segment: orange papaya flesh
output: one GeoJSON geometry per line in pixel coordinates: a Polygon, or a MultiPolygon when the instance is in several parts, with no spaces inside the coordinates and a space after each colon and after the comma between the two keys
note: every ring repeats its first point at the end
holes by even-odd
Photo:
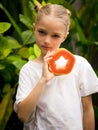
{"type": "Polygon", "coordinates": [[[70,73],[74,66],[75,62],[75,58],[73,54],[67,50],[63,48],[59,48],[54,54],[52,58],[53,59],[50,59],[48,63],[49,63],[49,68],[50,72],[54,73],[56,75],[61,75],[70,73]]]}

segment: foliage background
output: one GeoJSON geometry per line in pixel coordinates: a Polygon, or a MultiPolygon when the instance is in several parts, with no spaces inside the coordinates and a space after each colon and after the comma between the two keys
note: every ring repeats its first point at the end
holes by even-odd
{"type": "MultiPolygon", "coordinates": [[[[15,95],[17,87],[18,78],[19,72],[21,68],[27,61],[27,60],[32,59],[32,60],[38,56],[40,52],[36,45],[35,44],[35,38],[33,32],[32,25],[34,21],[36,14],[35,10],[34,9],[34,4],[37,0],[16,0],[18,1],[12,0],[1,0],[0,3],[0,114],[0,130],[13,130],[14,128],[17,130],[22,129],[23,124],[18,120],[17,116],[13,110],[13,104],[15,99],[15,95]]],[[[98,62],[97,58],[98,54],[98,1],[96,0],[90,1],[92,0],[50,0],[42,1],[44,0],[39,0],[39,2],[43,5],[49,2],[52,3],[56,3],[61,4],[66,7],[70,9],[72,13],[70,33],[67,39],[62,46],[68,49],[72,52],[79,55],[83,56],[90,62],[96,73],[98,76],[98,62]]],[[[96,130],[98,130],[98,94],[94,94],[93,97],[93,101],[95,113],[96,126],[96,130]]]]}

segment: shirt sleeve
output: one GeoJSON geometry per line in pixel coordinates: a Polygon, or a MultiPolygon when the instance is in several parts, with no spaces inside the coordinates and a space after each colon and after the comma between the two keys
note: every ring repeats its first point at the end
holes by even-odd
{"type": "Polygon", "coordinates": [[[14,104],[14,109],[16,113],[17,111],[17,106],[19,102],[20,102],[27,97],[27,96],[31,91],[34,87],[37,81],[36,82],[36,77],[34,77],[34,72],[33,74],[29,68],[31,68],[27,66],[29,65],[25,65],[25,67],[24,65],[20,72],[19,77],[19,82],[16,94],[16,100],[14,104]]]}
{"type": "Polygon", "coordinates": [[[88,61],[84,58],[80,58],[82,59],[80,63],[81,63],[79,66],[80,71],[79,76],[80,74],[80,88],[81,96],[86,96],[90,95],[94,93],[97,93],[98,91],[98,78],[92,67],[88,61]]]}

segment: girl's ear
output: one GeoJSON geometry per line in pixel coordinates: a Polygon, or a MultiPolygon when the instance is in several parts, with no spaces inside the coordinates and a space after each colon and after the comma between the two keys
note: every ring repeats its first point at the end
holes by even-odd
{"type": "Polygon", "coordinates": [[[69,33],[70,32],[67,32],[64,37],[63,41],[62,41],[63,43],[66,39],[69,33]]]}
{"type": "Polygon", "coordinates": [[[67,37],[69,34],[69,32],[67,32],[67,37]]]}

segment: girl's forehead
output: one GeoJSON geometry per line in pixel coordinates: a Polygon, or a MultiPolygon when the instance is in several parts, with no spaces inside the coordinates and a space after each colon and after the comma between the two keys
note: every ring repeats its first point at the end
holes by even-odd
{"type": "Polygon", "coordinates": [[[40,26],[46,26],[54,28],[60,28],[58,27],[63,28],[65,29],[66,28],[64,24],[64,21],[61,19],[51,15],[47,16],[49,15],[44,15],[46,16],[42,16],[38,22],[37,25],[40,26]]]}
{"type": "Polygon", "coordinates": [[[44,20],[52,22],[53,21],[58,22],[62,21],[62,19],[57,17],[53,15],[42,15],[44,16],[40,17],[39,21],[44,20]]]}

